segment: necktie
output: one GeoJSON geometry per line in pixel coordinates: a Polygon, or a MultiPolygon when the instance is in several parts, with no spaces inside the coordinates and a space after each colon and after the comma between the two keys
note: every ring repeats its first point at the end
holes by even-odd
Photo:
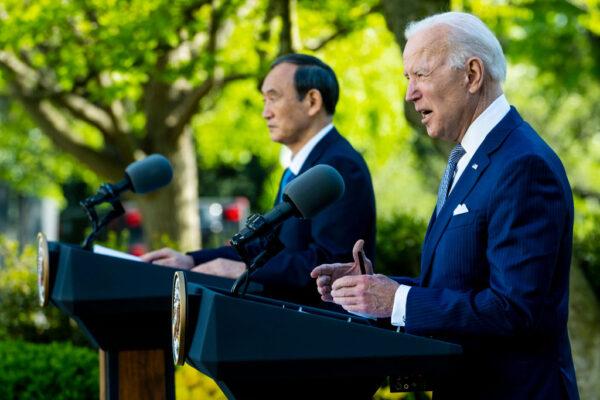
{"type": "Polygon", "coordinates": [[[436,216],[439,214],[446,200],[448,193],[448,191],[451,186],[454,176],[456,169],[457,164],[460,159],[466,152],[462,146],[459,144],[454,147],[449,156],[448,163],[438,190],[438,196],[436,210],[436,216]]]}
{"type": "Polygon", "coordinates": [[[276,204],[277,204],[281,203],[284,191],[285,188],[288,183],[296,177],[296,175],[288,168],[286,168],[282,177],[279,190],[279,196],[278,196],[276,204]]]}

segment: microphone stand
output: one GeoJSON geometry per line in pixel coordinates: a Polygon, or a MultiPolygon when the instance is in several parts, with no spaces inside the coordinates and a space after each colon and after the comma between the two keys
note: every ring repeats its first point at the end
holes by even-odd
{"type": "Polygon", "coordinates": [[[266,247],[250,262],[247,261],[247,254],[245,250],[238,249],[238,246],[234,246],[239,255],[240,255],[247,266],[247,268],[234,283],[231,289],[231,293],[235,296],[239,296],[240,288],[244,285],[240,295],[245,295],[250,281],[251,276],[257,269],[261,267],[269,260],[283,250],[284,246],[274,232],[271,232],[266,238],[266,247]]]}
{"type": "Polygon", "coordinates": [[[96,195],[79,202],[92,224],[92,232],[87,236],[82,245],[83,250],[92,250],[93,243],[102,229],[116,218],[124,214],[125,212],[114,186],[109,184],[104,183],[101,186],[96,195]],[[95,206],[103,202],[107,202],[111,204],[112,208],[100,221],[96,211],[95,206]]]}

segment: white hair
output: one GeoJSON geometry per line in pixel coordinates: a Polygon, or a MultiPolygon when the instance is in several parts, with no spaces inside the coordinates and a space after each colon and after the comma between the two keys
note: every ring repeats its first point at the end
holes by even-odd
{"type": "Polygon", "coordinates": [[[449,60],[452,67],[459,69],[464,68],[466,60],[471,57],[477,57],[481,59],[492,80],[499,83],[504,81],[506,76],[506,60],[501,46],[498,40],[488,27],[478,18],[471,14],[459,12],[447,12],[430,16],[419,21],[410,23],[405,30],[405,37],[408,41],[414,34],[438,25],[444,25],[450,28],[447,42],[449,46],[449,60]]]}

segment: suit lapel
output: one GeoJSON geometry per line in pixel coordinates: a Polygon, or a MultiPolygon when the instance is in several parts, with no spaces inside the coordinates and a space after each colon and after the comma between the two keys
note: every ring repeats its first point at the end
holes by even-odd
{"type": "MultiPolygon", "coordinates": [[[[322,158],[323,153],[335,143],[341,136],[337,131],[335,127],[333,127],[317,144],[312,150],[309,154],[302,166],[298,174],[299,175],[303,173],[318,163],[318,160],[322,158]]],[[[274,201],[274,205],[277,205],[277,201],[280,197],[281,185],[283,178],[283,173],[279,182],[278,188],[279,187],[277,194],[274,201]]]]}
{"type": "Polygon", "coordinates": [[[341,137],[335,127],[333,127],[317,144],[312,150],[308,156],[300,169],[299,174],[301,174],[312,167],[316,165],[328,148],[329,149],[341,137]]]}
{"type": "Polygon", "coordinates": [[[421,284],[425,285],[430,272],[434,254],[441,237],[450,221],[453,215],[453,211],[459,204],[463,203],[468,194],[473,190],[477,182],[492,161],[492,154],[502,143],[508,135],[522,120],[517,111],[512,106],[509,112],[492,130],[487,136],[472,158],[453,189],[437,217],[431,216],[436,219],[430,223],[424,242],[421,261],[421,284]]]}

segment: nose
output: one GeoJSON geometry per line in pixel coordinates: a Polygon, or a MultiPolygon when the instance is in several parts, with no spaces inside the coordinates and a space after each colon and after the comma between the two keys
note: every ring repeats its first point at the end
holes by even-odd
{"type": "Polygon", "coordinates": [[[414,81],[408,81],[408,86],[405,97],[405,100],[413,102],[419,99],[421,95],[419,91],[417,90],[416,85],[414,81]]]}
{"type": "Polygon", "coordinates": [[[267,120],[273,117],[273,114],[269,106],[265,103],[264,107],[263,105],[262,117],[267,120]]]}

